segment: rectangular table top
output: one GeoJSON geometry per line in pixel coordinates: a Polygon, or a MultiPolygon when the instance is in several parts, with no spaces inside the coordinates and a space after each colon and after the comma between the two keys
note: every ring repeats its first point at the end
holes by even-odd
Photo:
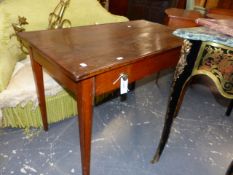
{"type": "Polygon", "coordinates": [[[172,35],[172,29],[162,25],[142,20],[135,21],[97,25],[52,30],[24,32],[18,34],[25,44],[33,47],[54,66],[58,66],[63,73],[73,80],[77,81],[123,66],[153,55],[161,53],[167,50],[173,49],[181,46],[181,39],[172,35]]]}

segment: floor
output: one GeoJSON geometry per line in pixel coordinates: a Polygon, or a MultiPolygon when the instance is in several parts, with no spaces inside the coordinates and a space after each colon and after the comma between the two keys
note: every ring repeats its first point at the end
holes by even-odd
{"type": "MultiPolygon", "coordinates": [[[[94,108],[94,114],[92,148],[91,174],[94,175],[224,175],[228,165],[233,158],[233,116],[229,117],[224,116],[228,101],[210,92],[209,88],[203,85],[197,84],[193,84],[187,91],[182,107],[178,116],[175,120],[168,143],[160,160],[157,164],[151,164],[150,162],[157,146],[163,125],[165,111],[172,77],[172,73],[169,72],[160,77],[158,85],[153,81],[154,76],[139,82],[138,82],[134,91],[128,93],[127,101],[121,102],[118,97],[94,108]]],[[[0,129],[0,175],[22,174],[33,175],[68,175],[70,174],[81,175],[79,144],[79,138],[76,118],[75,117],[56,124],[50,125],[49,131],[45,132],[39,129],[32,129],[28,131],[20,129],[0,129]]]]}

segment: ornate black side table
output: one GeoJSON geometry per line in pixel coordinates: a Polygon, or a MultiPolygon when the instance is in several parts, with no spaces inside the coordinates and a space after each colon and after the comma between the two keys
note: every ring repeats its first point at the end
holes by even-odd
{"type": "MultiPolygon", "coordinates": [[[[196,27],[198,28],[180,29],[176,30],[174,34],[185,39],[181,50],[181,54],[180,59],[177,65],[171,89],[165,120],[164,126],[161,138],[155,155],[151,163],[158,161],[167,142],[169,136],[173,121],[177,114],[181,105],[185,91],[192,77],[199,75],[203,75],[207,76],[212,79],[221,95],[229,99],[232,99],[233,99],[233,37],[226,35],[217,33],[219,32],[212,31],[203,27],[196,27]]],[[[228,106],[228,114],[230,113],[233,104],[231,100],[230,108],[228,106]]],[[[229,166],[233,166],[232,162],[229,166]]]]}

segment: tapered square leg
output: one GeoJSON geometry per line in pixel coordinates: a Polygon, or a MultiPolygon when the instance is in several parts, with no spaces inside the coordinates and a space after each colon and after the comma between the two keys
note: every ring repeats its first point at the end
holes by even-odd
{"type": "Polygon", "coordinates": [[[43,74],[42,66],[33,59],[33,54],[32,50],[29,51],[30,55],[31,63],[33,71],[35,83],[36,83],[37,94],[38,96],[40,110],[42,118],[43,127],[45,131],[48,131],[47,111],[46,110],[45,93],[44,89],[43,74]]]}
{"type": "Polygon", "coordinates": [[[82,170],[82,175],[90,175],[90,162],[91,148],[92,118],[93,111],[94,93],[94,88],[93,83],[94,85],[94,79],[92,78],[93,79],[88,79],[80,81],[77,85],[77,93],[76,93],[78,109],[78,119],[80,143],[81,154],[82,170]]]}

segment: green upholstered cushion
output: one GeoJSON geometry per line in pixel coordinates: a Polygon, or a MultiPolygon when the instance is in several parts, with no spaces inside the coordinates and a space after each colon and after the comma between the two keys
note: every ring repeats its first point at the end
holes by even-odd
{"type": "Polygon", "coordinates": [[[23,55],[21,52],[19,48],[19,45],[15,37],[11,38],[13,39],[9,39],[10,37],[9,33],[10,33],[14,32],[12,28],[9,28],[9,22],[11,21],[8,14],[3,11],[0,10],[1,11],[0,16],[0,92],[5,89],[9,81],[13,71],[15,65],[18,60],[19,59],[23,57],[23,55]]]}
{"type": "MultiPolygon", "coordinates": [[[[0,4],[0,11],[4,10],[11,14],[11,16],[16,20],[19,15],[24,16],[28,19],[29,25],[25,26],[28,31],[33,30],[46,29],[48,25],[48,16],[54,9],[60,0],[16,0],[18,1],[12,0],[3,0],[0,4]]],[[[128,19],[124,17],[111,14],[104,9],[97,0],[70,0],[70,4],[66,10],[64,18],[71,20],[72,26],[80,26],[85,25],[115,22],[127,21],[128,19]]]]}
{"type": "Polygon", "coordinates": [[[70,4],[65,14],[65,18],[70,20],[72,24],[72,26],[79,26],[95,24],[109,23],[118,22],[128,21],[128,19],[126,17],[114,15],[110,13],[100,5],[100,3],[96,0],[71,0],[70,3],[70,4]]]}
{"type": "Polygon", "coordinates": [[[33,30],[46,29],[48,24],[48,17],[49,13],[53,10],[56,5],[58,1],[56,0],[41,1],[35,0],[32,1],[28,0],[3,0],[0,4],[0,62],[0,92],[5,89],[8,84],[14,69],[14,67],[17,61],[25,56],[19,48],[19,43],[15,37],[10,37],[14,32],[12,27],[12,23],[17,23],[18,16],[24,16],[28,19],[29,25],[25,27],[28,30],[33,30]]]}
{"type": "MultiPolygon", "coordinates": [[[[23,55],[19,48],[19,44],[15,37],[10,39],[10,35],[14,32],[11,25],[12,23],[16,23],[18,19],[18,16],[22,16],[26,17],[29,24],[25,26],[26,30],[29,31],[47,29],[48,25],[48,16],[54,9],[59,2],[59,0],[4,0],[0,2],[0,67],[0,92],[5,89],[9,81],[14,68],[15,64],[17,60],[22,58],[23,55]]],[[[70,4],[65,13],[64,18],[69,19],[73,26],[78,26],[104,23],[126,21],[127,18],[119,16],[113,15],[108,12],[101,6],[97,0],[71,0],[70,4]]]]}

